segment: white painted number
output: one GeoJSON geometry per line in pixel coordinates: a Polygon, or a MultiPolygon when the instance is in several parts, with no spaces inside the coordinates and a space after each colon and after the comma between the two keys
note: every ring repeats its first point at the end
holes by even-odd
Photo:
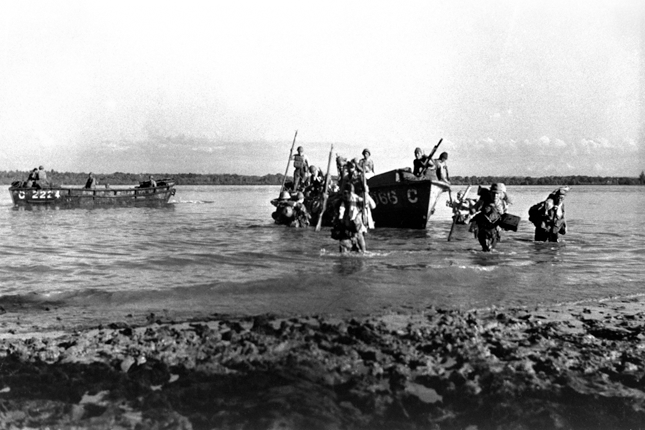
{"type": "Polygon", "coordinates": [[[390,204],[395,205],[399,203],[398,198],[396,192],[397,191],[392,190],[388,192],[380,192],[376,195],[377,199],[380,203],[385,205],[390,204]]]}
{"type": "MultiPolygon", "coordinates": [[[[60,198],[60,190],[54,190],[56,191],[48,190],[37,190],[32,193],[32,198],[35,199],[52,199],[52,198],[56,199],[60,198]]],[[[26,194],[22,191],[20,191],[18,195],[19,199],[24,199],[26,194]]]]}
{"type": "Polygon", "coordinates": [[[418,201],[417,190],[415,189],[408,189],[407,194],[408,201],[411,203],[415,203],[418,201]]]}

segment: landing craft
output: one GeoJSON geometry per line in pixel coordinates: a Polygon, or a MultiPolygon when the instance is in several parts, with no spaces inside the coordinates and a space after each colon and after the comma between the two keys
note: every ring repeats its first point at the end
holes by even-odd
{"type": "MultiPolygon", "coordinates": [[[[370,195],[376,204],[372,212],[375,228],[395,228],[426,229],[433,213],[438,199],[443,192],[450,191],[450,184],[438,180],[434,171],[429,171],[425,176],[419,177],[412,174],[409,169],[397,169],[373,176],[367,182],[370,195]]],[[[329,196],[329,203],[323,216],[322,225],[331,226],[334,215],[333,208],[340,197],[340,193],[335,193],[329,196]]],[[[322,205],[319,196],[305,202],[311,209],[312,225],[316,225],[322,205]]]]}
{"type": "Polygon", "coordinates": [[[23,182],[15,181],[9,189],[15,207],[32,208],[38,207],[65,208],[77,208],[125,206],[165,204],[176,192],[174,180],[166,179],[156,181],[156,187],[146,186],[146,182],[142,182],[137,186],[132,187],[118,186],[107,188],[88,189],[79,187],[70,187],[54,186],[42,188],[25,187],[23,182]]]}
{"type": "Polygon", "coordinates": [[[440,181],[430,171],[427,176],[417,177],[408,169],[397,169],[374,176],[367,181],[370,195],[376,203],[376,207],[372,212],[376,228],[384,227],[395,228],[426,229],[439,197],[444,192],[450,190],[450,184],[440,181]]]}

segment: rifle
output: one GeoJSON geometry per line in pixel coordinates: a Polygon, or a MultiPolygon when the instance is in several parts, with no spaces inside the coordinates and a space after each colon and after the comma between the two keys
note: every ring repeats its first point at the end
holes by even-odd
{"type": "Polygon", "coordinates": [[[442,137],[437,144],[434,147],[428,156],[428,159],[432,159],[432,158],[436,152],[441,143],[442,143],[443,139],[442,137]]]}
{"type": "Polygon", "coordinates": [[[327,170],[323,195],[323,203],[321,211],[316,226],[315,231],[320,231],[321,229],[323,215],[326,209],[327,202],[329,193],[328,192],[330,177],[330,169],[333,151],[333,143],[331,146],[328,162],[327,170]]]}
{"type": "Polygon", "coordinates": [[[428,168],[431,163],[434,167],[434,164],[432,161],[432,158],[435,153],[442,142],[444,138],[441,138],[437,144],[434,147],[428,156],[427,155],[423,161],[423,166],[422,175],[424,175],[428,168]]]}
{"type": "Polygon", "coordinates": [[[289,168],[290,163],[293,155],[293,150],[294,150],[297,133],[298,132],[296,129],[295,134],[293,140],[292,146],[290,152],[287,165],[283,179],[280,192],[284,191],[284,188],[289,168]]]}

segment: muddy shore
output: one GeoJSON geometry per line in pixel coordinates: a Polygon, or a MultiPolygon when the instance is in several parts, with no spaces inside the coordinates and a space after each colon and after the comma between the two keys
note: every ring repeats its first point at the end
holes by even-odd
{"type": "Polygon", "coordinates": [[[74,327],[46,323],[40,330],[18,321],[9,309],[0,320],[0,428],[197,429],[606,429],[645,428],[645,302],[639,298],[594,303],[519,309],[498,309],[468,312],[430,308],[413,314],[393,313],[361,317],[259,315],[247,318],[215,315],[178,319],[162,315],[117,320],[101,325],[74,327]]]}

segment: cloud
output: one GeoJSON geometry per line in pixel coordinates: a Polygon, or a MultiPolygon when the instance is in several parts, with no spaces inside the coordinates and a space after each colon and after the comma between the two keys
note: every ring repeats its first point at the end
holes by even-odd
{"type": "Polygon", "coordinates": [[[213,153],[217,151],[222,151],[226,149],[226,148],[227,147],[219,145],[221,146],[205,146],[195,147],[191,148],[192,151],[199,152],[213,153]]]}
{"type": "Polygon", "coordinates": [[[174,169],[241,173],[276,172],[287,156],[294,130],[299,129],[298,143],[305,145],[317,164],[325,164],[330,143],[346,156],[358,155],[368,145],[379,171],[411,166],[413,147],[431,148],[441,136],[446,138],[440,150],[449,152],[454,174],[540,174],[550,163],[573,173],[592,172],[596,161],[617,175],[643,166],[638,131],[643,130],[642,99],[643,90],[642,1],[569,3],[557,2],[382,2],[300,3],[280,0],[271,3],[225,2],[150,5],[146,2],[128,5],[132,13],[123,13],[124,2],[57,2],[36,8],[28,2],[0,2],[0,19],[4,25],[0,47],[0,146],[8,154],[6,168],[21,168],[36,156],[72,171],[103,164],[105,169],[174,169]]]}
{"type": "Polygon", "coordinates": [[[124,142],[103,142],[102,144],[103,148],[113,152],[120,152],[127,151],[131,149],[132,145],[124,144],[124,142]]]}

